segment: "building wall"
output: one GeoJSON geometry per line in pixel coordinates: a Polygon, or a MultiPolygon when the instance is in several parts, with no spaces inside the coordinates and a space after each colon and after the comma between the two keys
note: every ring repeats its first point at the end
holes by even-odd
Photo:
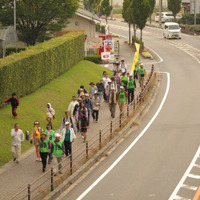
{"type": "MultiPolygon", "coordinates": [[[[200,14],[200,0],[196,0],[196,13],[199,14],[200,14]]],[[[190,11],[193,15],[194,11],[194,0],[191,0],[190,7],[190,11]]]]}
{"type": "Polygon", "coordinates": [[[89,37],[94,38],[95,36],[95,23],[94,23],[91,21],[79,16],[75,16],[72,20],[71,18],[69,25],[68,23],[66,29],[80,30],[84,30],[86,35],[88,36],[86,37],[89,37]]]}
{"type": "MultiPolygon", "coordinates": [[[[167,0],[162,0],[163,4],[163,8],[167,8],[167,0]]],[[[156,7],[159,7],[159,1],[161,0],[156,0],[156,7]]]]}

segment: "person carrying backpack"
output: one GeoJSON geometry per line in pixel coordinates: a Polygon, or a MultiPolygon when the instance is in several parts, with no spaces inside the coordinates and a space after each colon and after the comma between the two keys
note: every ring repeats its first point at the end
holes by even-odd
{"type": "Polygon", "coordinates": [[[65,116],[62,120],[60,128],[61,132],[64,127],[65,129],[65,123],[68,122],[71,124],[71,128],[73,128],[75,133],[76,133],[76,126],[74,120],[72,116],[70,116],[70,114],[69,110],[66,110],[65,112],[65,116]]]}

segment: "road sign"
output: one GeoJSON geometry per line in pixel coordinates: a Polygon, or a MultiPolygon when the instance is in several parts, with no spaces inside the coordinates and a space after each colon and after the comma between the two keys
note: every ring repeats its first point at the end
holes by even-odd
{"type": "Polygon", "coordinates": [[[110,52],[102,52],[101,55],[101,59],[104,60],[110,60],[111,56],[110,52]]]}

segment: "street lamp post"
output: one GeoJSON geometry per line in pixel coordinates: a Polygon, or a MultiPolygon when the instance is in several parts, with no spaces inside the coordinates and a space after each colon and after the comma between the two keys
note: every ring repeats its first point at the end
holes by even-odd
{"type": "Polygon", "coordinates": [[[162,26],[162,0],[159,0],[159,25],[162,26]]]}
{"type": "Polygon", "coordinates": [[[14,0],[14,40],[16,51],[17,53],[17,42],[16,39],[17,41],[16,34],[16,0],[14,0]]]}
{"type": "Polygon", "coordinates": [[[196,0],[194,0],[194,25],[196,25],[196,16],[197,18],[196,13],[196,0]]]}

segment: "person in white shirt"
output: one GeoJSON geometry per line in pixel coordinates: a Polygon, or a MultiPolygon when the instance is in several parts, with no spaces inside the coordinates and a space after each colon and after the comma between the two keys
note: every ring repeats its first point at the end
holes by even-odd
{"type": "Polygon", "coordinates": [[[104,100],[106,101],[107,100],[106,97],[106,93],[105,92],[109,81],[110,83],[111,81],[108,74],[106,73],[104,78],[102,78],[104,85],[104,100]]]}
{"type": "Polygon", "coordinates": [[[13,157],[13,161],[17,163],[19,162],[19,158],[21,154],[21,144],[24,140],[24,134],[22,130],[20,128],[19,130],[19,125],[17,122],[14,126],[14,129],[11,129],[11,135],[12,139],[11,148],[11,152],[13,157]]]}
{"type": "Polygon", "coordinates": [[[74,117],[73,116],[74,109],[76,105],[77,103],[78,105],[78,102],[75,96],[74,97],[73,95],[72,100],[69,105],[68,108],[69,113],[70,111],[70,116],[74,117]]]}
{"type": "Polygon", "coordinates": [[[127,73],[127,66],[124,60],[121,60],[120,69],[121,67],[122,73],[127,73]]]}

